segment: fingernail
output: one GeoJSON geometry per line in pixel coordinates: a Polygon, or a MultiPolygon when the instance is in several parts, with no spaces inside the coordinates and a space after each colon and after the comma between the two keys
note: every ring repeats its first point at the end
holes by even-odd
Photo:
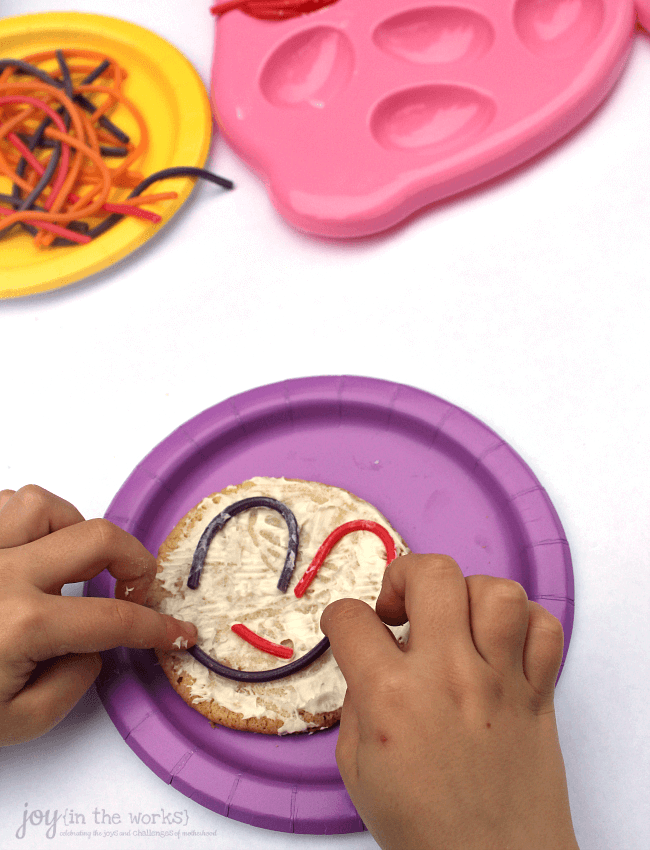
{"type": "Polygon", "coordinates": [[[183,632],[187,639],[193,642],[197,641],[198,635],[198,631],[196,626],[192,623],[188,621],[180,621],[183,632]]]}

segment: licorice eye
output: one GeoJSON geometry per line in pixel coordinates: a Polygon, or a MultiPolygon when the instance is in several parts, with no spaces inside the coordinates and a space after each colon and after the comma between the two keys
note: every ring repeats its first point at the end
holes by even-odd
{"type": "MultiPolygon", "coordinates": [[[[192,589],[198,589],[203,568],[210,544],[215,536],[231,518],[244,511],[258,507],[265,507],[276,511],[281,514],[287,525],[289,532],[289,537],[285,562],[277,586],[281,592],[286,593],[295,567],[299,543],[299,534],[298,525],[294,514],[283,502],[267,497],[252,497],[234,503],[219,514],[208,524],[201,537],[194,553],[187,584],[192,589]]],[[[188,650],[193,657],[211,671],[219,675],[233,680],[251,683],[273,681],[287,677],[305,668],[324,653],[330,645],[328,639],[324,638],[312,649],[298,659],[280,667],[263,671],[242,671],[223,665],[196,645],[188,650]]]]}

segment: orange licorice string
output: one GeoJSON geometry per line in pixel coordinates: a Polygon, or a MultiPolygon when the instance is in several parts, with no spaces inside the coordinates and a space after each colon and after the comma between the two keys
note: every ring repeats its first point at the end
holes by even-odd
{"type": "MultiPolygon", "coordinates": [[[[144,176],[138,172],[129,172],[125,174],[112,175],[113,188],[128,188],[133,189],[143,181],[144,176]]],[[[79,179],[81,183],[95,183],[99,181],[99,174],[96,169],[83,167],[79,179]]]]}
{"type": "Polygon", "coordinates": [[[293,653],[293,649],[273,642],[266,639],[254,632],[243,624],[237,624],[231,625],[231,630],[254,647],[274,656],[287,659],[292,657],[293,653]]]}
{"type": "MultiPolygon", "coordinates": [[[[57,101],[69,112],[73,129],[77,139],[81,140],[85,139],[83,123],[76,107],[70,99],[60,90],[39,80],[38,81],[14,83],[7,86],[12,94],[8,96],[24,95],[24,99],[29,102],[32,95],[36,93],[44,93],[57,101]]],[[[40,98],[32,98],[42,104],[37,108],[43,109],[59,128],[64,131],[64,137],[60,140],[77,148],[77,144],[72,144],[73,136],[65,132],[65,127],[60,116],[40,98]]],[[[71,172],[63,182],[61,188],[65,187],[66,182],[73,183],[81,163],[79,156],[75,156],[71,172]]],[[[57,212],[64,200],[55,197],[51,211],[57,212]]],[[[10,123],[0,127],[0,139],[13,127],[10,123]]],[[[51,127],[45,133],[49,135],[51,127]]]]}
{"type": "MultiPolygon", "coordinates": [[[[67,222],[96,215],[100,211],[141,217],[158,222],[162,220],[157,213],[139,208],[144,204],[178,198],[175,192],[151,194],[111,203],[108,198],[113,189],[133,189],[143,181],[143,175],[131,169],[133,164],[146,153],[149,143],[148,129],[141,113],[120,90],[127,74],[115,61],[95,51],[63,48],[62,52],[72,81],[74,96],[81,95],[96,107],[91,113],[68,98],[63,90],[8,67],[0,72],[0,96],[19,96],[30,102],[21,104],[7,103],[0,111],[0,171],[24,192],[30,195],[45,172],[48,160],[42,145],[32,151],[17,134],[29,139],[41,123],[44,114],[51,118],[55,126],[48,126],[42,136],[62,142],[60,158],[49,186],[43,190],[41,204],[47,211],[32,209],[20,211],[3,208],[0,229],[5,230],[17,222],[29,222],[40,229],[35,240],[37,245],[48,245],[58,234],[79,243],[89,242],[89,237],[64,227],[67,222]],[[139,138],[136,143],[122,141],[100,120],[118,107],[127,109],[138,127],[139,138]],[[102,157],[101,146],[122,148],[126,153],[115,167],[109,167],[102,157]],[[57,111],[61,106],[71,118],[71,129],[67,132],[57,111]],[[29,166],[23,178],[16,172],[22,160],[29,166]],[[98,71],[97,77],[89,83],[82,82],[94,71],[98,71]]],[[[55,50],[25,56],[23,61],[42,68],[56,81],[64,78],[55,50]]]]}
{"type": "MultiPolygon", "coordinates": [[[[163,200],[176,199],[179,194],[175,192],[166,192],[129,199],[129,203],[104,203],[102,209],[110,213],[118,213],[148,220],[158,224],[162,219],[161,215],[145,210],[138,209],[142,205],[163,200]]],[[[15,133],[10,133],[8,137],[28,162],[41,177],[46,169],[15,133]]],[[[68,197],[69,201],[78,201],[80,197],[72,192],[68,197]]],[[[90,241],[88,238],[82,241],[90,241]]]]}
{"type": "MultiPolygon", "coordinates": [[[[119,92],[118,98],[121,104],[127,108],[135,119],[138,125],[140,137],[139,142],[135,145],[129,145],[131,149],[116,168],[108,169],[111,176],[111,181],[114,186],[117,179],[126,172],[130,165],[143,155],[148,148],[149,142],[148,129],[141,113],[131,101],[119,92]]],[[[75,92],[87,94],[100,93],[115,95],[114,91],[104,86],[90,85],[80,85],[75,88],[75,92]]],[[[98,155],[102,163],[96,132],[92,125],[95,115],[89,116],[81,112],[81,119],[86,126],[87,132],[95,138],[98,155]]],[[[52,237],[39,237],[39,245],[46,246],[52,241],[52,237]]],[[[71,210],[79,209],[79,201],[73,203],[71,210]]],[[[161,218],[154,218],[155,223],[159,222],[161,218]]],[[[149,215],[139,217],[150,218],[149,215]]]]}
{"type": "MultiPolygon", "coordinates": [[[[135,119],[137,123],[140,136],[139,141],[121,162],[117,168],[111,170],[114,176],[124,173],[128,169],[130,165],[148,150],[149,144],[149,133],[146,124],[142,115],[135,105],[130,100],[119,92],[119,100],[122,106],[127,108],[135,119]]],[[[76,90],[82,93],[114,93],[113,90],[103,86],[87,85],[80,85],[76,90]]]]}
{"type": "MultiPolygon", "coordinates": [[[[88,217],[99,211],[107,200],[111,191],[111,176],[99,153],[91,148],[68,137],[70,143],[77,147],[79,156],[76,169],[71,171],[66,180],[59,197],[61,204],[67,198],[76,182],[78,169],[81,163],[81,155],[85,154],[97,164],[101,173],[101,183],[92,186],[63,212],[59,211],[60,220],[71,221],[78,218],[88,217]]],[[[49,127],[46,131],[46,135],[63,140],[65,134],[61,134],[49,127]]],[[[50,245],[51,237],[44,237],[37,237],[37,244],[44,246],[50,245]]]]}
{"type": "Polygon", "coordinates": [[[337,2],[337,0],[225,0],[225,2],[217,3],[211,7],[211,12],[216,15],[221,15],[229,11],[237,9],[253,17],[264,20],[282,20],[313,12],[337,2]]]}
{"type": "Polygon", "coordinates": [[[137,206],[164,200],[178,199],[178,192],[164,192],[156,194],[137,196],[128,199],[128,205],[133,206],[137,206]]]}
{"type": "MultiPolygon", "coordinates": [[[[70,190],[82,185],[92,185],[98,189],[103,182],[105,176],[96,169],[93,169],[93,179],[87,180],[80,176],[84,161],[83,155],[79,155],[75,161],[67,182],[70,191],[63,196],[70,205],[69,211],[77,211],[83,203],[84,199],[70,190]]],[[[91,118],[85,111],[78,110],[78,116],[83,126],[85,138],[89,146],[99,156],[101,161],[108,170],[110,175],[110,170],[101,157],[100,147],[96,131],[91,118]]],[[[54,239],[54,234],[39,234],[35,240],[35,244],[40,247],[48,247],[54,239]]],[[[85,196],[86,200],[92,197],[92,192],[85,196]]]]}
{"type": "MultiPolygon", "coordinates": [[[[61,117],[52,109],[46,104],[38,99],[26,96],[25,94],[19,94],[0,97],[0,104],[7,105],[14,103],[27,103],[46,113],[57,125],[65,131],[65,125],[61,117]]],[[[62,146],[60,161],[58,165],[57,175],[52,190],[54,199],[63,185],[66,172],[68,170],[70,151],[68,145],[62,146]]],[[[46,203],[46,210],[49,210],[52,205],[51,203],[46,203]]],[[[11,220],[13,212],[9,214],[8,219],[11,220]]],[[[6,125],[2,133],[6,132],[7,127],[6,125]]],[[[14,177],[19,177],[15,173],[14,177]]],[[[15,134],[9,133],[10,136],[15,134]]],[[[16,140],[20,143],[20,139],[16,140]]]]}
{"type": "Polygon", "coordinates": [[[59,211],[47,213],[35,210],[26,210],[17,212],[5,219],[2,224],[3,229],[20,221],[33,221],[39,219],[56,223],[68,222],[80,217],[89,216],[98,211],[106,200],[110,191],[110,175],[107,168],[103,164],[100,156],[93,151],[86,145],[75,138],[48,127],[46,134],[54,138],[58,138],[74,147],[84,154],[95,160],[103,171],[103,179],[101,187],[95,187],[76,205],[74,210],[59,211]],[[87,201],[87,207],[83,208],[80,205],[87,201]],[[99,194],[99,197],[93,197],[99,194]]]}
{"type": "Polygon", "coordinates": [[[353,520],[338,527],[326,538],[317,551],[311,563],[294,589],[295,596],[301,598],[304,594],[316,575],[330,551],[343,537],[350,533],[358,531],[371,531],[379,537],[385,546],[388,564],[396,557],[396,550],[394,541],[390,533],[379,523],[367,520],[353,520]]]}

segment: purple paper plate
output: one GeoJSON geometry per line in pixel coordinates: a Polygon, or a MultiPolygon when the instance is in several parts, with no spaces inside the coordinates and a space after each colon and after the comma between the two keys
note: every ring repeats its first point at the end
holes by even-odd
{"type": "MultiPolygon", "coordinates": [[[[561,620],[565,633],[565,658],[573,624],[573,578],[569,548],[559,519],[544,489],[522,459],[496,434],[471,415],[437,397],[407,386],[368,378],[332,376],[290,380],[243,393],[206,410],[173,432],[137,466],[110,505],[105,517],[134,535],[154,554],[175,523],[206,495],[255,476],[289,477],[320,481],[347,489],[377,506],[415,551],[453,555],[465,574],[489,574],[518,580],[529,594],[561,620]]],[[[156,774],[190,798],[220,814],[260,827],[289,832],[324,834],[355,832],[364,828],[344,788],[335,761],[336,730],[280,738],[216,728],[182,701],[169,685],[152,652],[120,649],[104,653],[104,667],[98,683],[99,696],[125,741],[156,774]]],[[[105,572],[86,585],[89,596],[112,596],[115,581],[105,572]]]]}

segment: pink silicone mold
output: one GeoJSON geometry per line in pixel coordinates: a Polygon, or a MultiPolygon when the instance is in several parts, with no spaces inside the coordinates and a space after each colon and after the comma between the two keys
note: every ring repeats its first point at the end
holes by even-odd
{"type": "Polygon", "coordinates": [[[289,222],[305,231],[333,237],[361,236],[389,228],[421,207],[491,179],[543,151],[579,124],[604,98],[619,76],[631,46],[637,13],[643,25],[650,19],[650,0],[474,0],[440,3],[429,0],[338,0],[330,6],[284,21],[257,20],[240,11],[230,11],[218,19],[212,79],[212,97],[216,118],[228,142],[264,180],[274,205],[289,222]]]}

